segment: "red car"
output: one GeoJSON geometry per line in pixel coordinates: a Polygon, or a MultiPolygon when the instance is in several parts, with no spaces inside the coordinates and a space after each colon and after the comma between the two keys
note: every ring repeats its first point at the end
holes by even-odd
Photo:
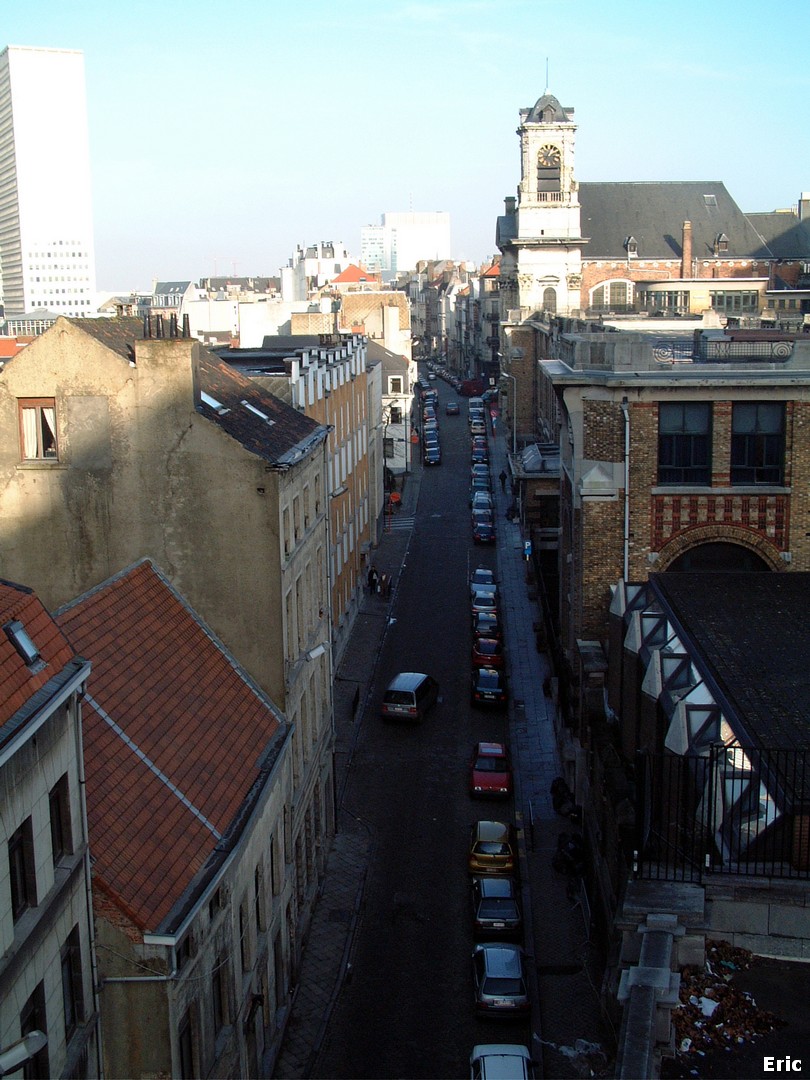
{"type": "Polygon", "coordinates": [[[476,797],[490,796],[495,797],[510,797],[513,789],[512,768],[510,758],[505,744],[496,742],[480,742],[473,748],[469,776],[469,787],[470,795],[476,797]]]}
{"type": "Polygon", "coordinates": [[[496,638],[486,637],[476,637],[473,641],[471,660],[473,666],[499,668],[504,666],[504,652],[502,642],[496,638]]]}

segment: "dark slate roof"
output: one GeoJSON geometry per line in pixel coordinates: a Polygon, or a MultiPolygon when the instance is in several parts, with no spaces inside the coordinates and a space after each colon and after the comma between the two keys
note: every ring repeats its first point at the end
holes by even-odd
{"type": "Polygon", "coordinates": [[[137,317],[123,316],[112,318],[70,318],[69,322],[98,341],[107,348],[128,360],[134,360],[134,342],[143,339],[143,320],[137,317]]]}
{"type": "Polygon", "coordinates": [[[160,295],[184,293],[191,284],[191,281],[163,281],[161,282],[156,282],[153,295],[160,295]]]}
{"type": "Polygon", "coordinates": [[[554,111],[552,122],[561,123],[569,122],[573,116],[574,109],[563,107],[555,96],[545,91],[525,117],[524,123],[544,123],[548,122],[543,115],[543,111],[550,106],[554,111]]]}
{"type": "Polygon", "coordinates": [[[810,223],[799,219],[798,215],[790,211],[765,213],[750,213],[745,215],[777,259],[810,259],[810,223]]]}
{"type": "Polygon", "coordinates": [[[722,232],[729,238],[727,258],[772,258],[768,246],[719,181],[676,181],[672,182],[584,182],[579,185],[581,212],[581,235],[590,239],[583,249],[585,259],[626,259],[625,240],[632,235],[638,243],[638,259],[678,260],[682,253],[682,227],[685,220],[692,222],[692,257],[699,259],[712,257],[715,239],[722,232]]]}
{"type": "MultiPolygon", "coordinates": [[[[288,405],[239,372],[212,352],[200,345],[199,390],[221,406],[216,408],[201,399],[196,402],[197,411],[218,426],[252,453],[281,468],[288,467],[305,454],[311,446],[325,438],[326,429],[314,420],[288,405]]],[[[136,359],[135,346],[143,337],[143,321],[137,318],[123,317],[112,319],[71,319],[70,322],[128,361],[136,359]]]]}
{"type": "Polygon", "coordinates": [[[197,405],[199,413],[213,420],[229,435],[254,454],[281,468],[294,464],[327,435],[325,427],[262,388],[256,383],[204,348],[201,352],[200,373],[200,389],[221,406],[217,409],[203,400],[197,405]]]}
{"type": "Polygon", "coordinates": [[[810,619],[810,572],[702,574],[675,573],[650,575],[651,585],[682,631],[713,685],[720,707],[731,712],[728,718],[741,743],[763,748],[810,749],[810,619]]]}

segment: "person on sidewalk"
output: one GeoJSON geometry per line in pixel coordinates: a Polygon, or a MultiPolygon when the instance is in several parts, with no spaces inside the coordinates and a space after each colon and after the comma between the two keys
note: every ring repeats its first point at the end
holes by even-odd
{"type": "Polygon", "coordinates": [[[377,592],[378,578],[378,574],[375,567],[373,565],[369,568],[368,575],[368,585],[369,591],[372,595],[377,592]]]}
{"type": "Polygon", "coordinates": [[[505,492],[505,488],[507,477],[507,473],[502,469],[499,476],[502,492],[505,492]]]}

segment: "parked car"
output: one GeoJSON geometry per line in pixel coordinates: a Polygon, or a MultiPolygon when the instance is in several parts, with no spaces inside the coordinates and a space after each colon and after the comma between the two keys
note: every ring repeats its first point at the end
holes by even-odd
{"type": "Polygon", "coordinates": [[[478,666],[500,668],[504,666],[504,656],[503,643],[496,638],[474,637],[472,646],[471,661],[473,667],[478,666]]]}
{"type": "Polygon", "coordinates": [[[473,924],[473,934],[476,939],[518,938],[522,931],[522,916],[515,881],[509,877],[486,877],[473,879],[472,894],[473,924]]]}
{"type": "Polygon", "coordinates": [[[404,672],[397,675],[389,684],[384,694],[381,711],[383,718],[390,719],[422,720],[429,709],[436,703],[438,696],[438,683],[430,675],[414,672],[404,672]]]}
{"type": "Polygon", "coordinates": [[[480,1044],[473,1047],[470,1059],[470,1080],[535,1080],[535,1062],[531,1058],[529,1051],[525,1046],[518,1044],[480,1044]]]}
{"type": "Polygon", "coordinates": [[[509,797],[512,793],[513,787],[511,759],[505,744],[500,742],[479,742],[474,746],[469,769],[469,792],[474,797],[509,797]]]}
{"type": "Polygon", "coordinates": [[[445,413],[447,416],[456,415],[460,415],[460,407],[456,401],[448,401],[445,406],[445,413]]]}
{"type": "Polygon", "coordinates": [[[488,491],[478,491],[473,494],[471,505],[474,510],[488,510],[492,512],[494,508],[491,493],[488,491]]]}
{"type": "Polygon", "coordinates": [[[508,705],[508,693],[504,668],[480,667],[473,667],[471,674],[471,682],[470,701],[473,706],[504,708],[508,705]]]}
{"type": "Polygon", "coordinates": [[[518,868],[516,843],[514,830],[511,825],[497,821],[486,820],[477,822],[472,826],[468,859],[468,869],[472,875],[484,875],[511,876],[516,874],[518,868]]]}
{"type": "Polygon", "coordinates": [[[430,443],[425,445],[423,456],[423,462],[424,466],[441,465],[441,450],[438,443],[430,443]]]}
{"type": "Polygon", "coordinates": [[[489,486],[490,482],[490,474],[488,464],[473,462],[471,465],[471,480],[477,478],[484,479],[489,486]]]}
{"type": "Polygon", "coordinates": [[[486,425],[484,419],[474,419],[470,425],[470,430],[473,435],[482,435],[486,434],[486,425]]]}
{"type": "Polygon", "coordinates": [[[473,510],[472,515],[472,535],[474,544],[492,544],[496,543],[496,533],[493,516],[489,510],[473,510]]]}
{"type": "Polygon", "coordinates": [[[495,571],[479,565],[472,573],[470,577],[470,586],[471,592],[480,586],[492,586],[496,585],[495,571]]]}
{"type": "Polygon", "coordinates": [[[473,446],[471,454],[471,460],[473,464],[480,463],[486,464],[489,460],[488,451],[486,447],[479,447],[473,446]]]}
{"type": "Polygon", "coordinates": [[[490,496],[491,490],[489,479],[478,476],[472,478],[470,487],[469,498],[469,506],[473,505],[475,493],[482,492],[490,496]]]}
{"type": "Polygon", "coordinates": [[[471,594],[471,614],[473,618],[480,612],[490,612],[497,613],[498,609],[498,602],[497,591],[493,588],[483,588],[471,594]]]}
{"type": "Polygon", "coordinates": [[[503,637],[503,629],[499,618],[496,614],[482,612],[473,618],[473,633],[474,637],[479,637],[494,638],[500,641],[503,637]]]}
{"type": "Polygon", "coordinates": [[[524,970],[522,952],[519,946],[513,944],[488,942],[476,945],[473,954],[473,966],[475,989],[475,1006],[478,1014],[489,1015],[496,1014],[520,1017],[529,1013],[530,1006],[524,970]]]}

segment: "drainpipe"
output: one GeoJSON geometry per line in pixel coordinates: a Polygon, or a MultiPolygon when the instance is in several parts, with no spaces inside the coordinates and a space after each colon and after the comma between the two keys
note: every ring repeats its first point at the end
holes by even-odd
{"type": "Polygon", "coordinates": [[[630,420],[627,396],[623,396],[621,406],[624,418],[624,513],[623,546],[623,580],[627,583],[629,572],[630,509],[629,480],[630,440],[630,420]]]}

